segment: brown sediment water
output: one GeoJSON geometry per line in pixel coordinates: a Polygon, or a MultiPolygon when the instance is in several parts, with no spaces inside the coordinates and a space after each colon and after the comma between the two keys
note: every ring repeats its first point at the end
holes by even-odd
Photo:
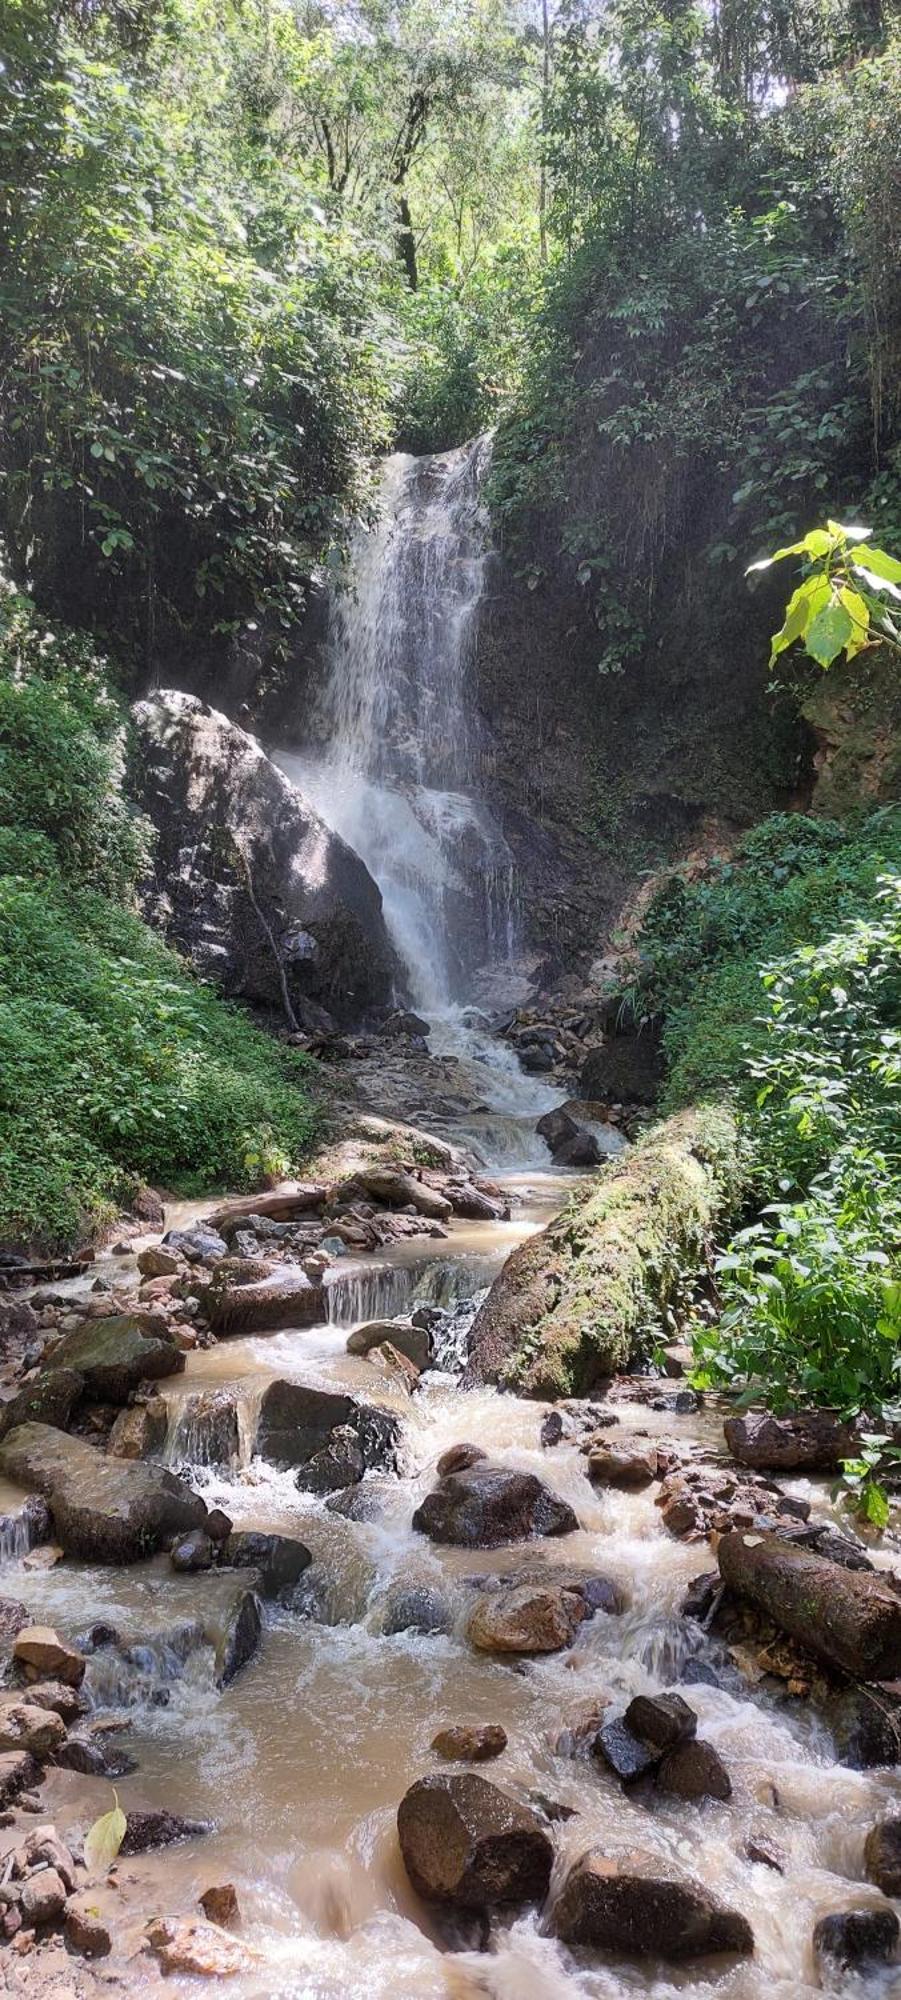
{"type": "MultiPolygon", "coordinates": [[[[103,1650],[90,1663],[87,1685],[99,1712],[113,1707],[129,1721],[118,1741],[138,1760],[139,1770],[116,1783],[123,1808],[155,1805],[213,1822],[209,1837],[122,1866],[139,1881],[120,1901],[115,1960],[135,1992],[160,1988],[148,1958],[127,1958],[149,1913],[193,1912],[202,1889],[223,1879],[235,1882],[255,1967],[228,1982],[236,2000],[302,1995],[311,2000],[553,2000],[716,1995],[718,2000],[791,2000],[817,1992],[810,1936],[820,1914],[881,1901],[863,1881],[863,1838],[876,1819],[900,1808],[895,1774],[843,1769],[813,1708],[694,1681],[683,1690],[732,1775],[732,1801],[697,1806],[655,1794],[650,1804],[629,1796],[597,1763],[563,1757],[554,1748],[564,1720],[582,1701],[608,1695],[618,1711],[634,1694],[676,1685],[695,1643],[678,1609],[690,1577],[711,1565],[709,1546],[676,1543],[663,1531],[651,1488],[634,1495],[593,1489],[575,1445],[539,1446],[540,1406],[486,1389],[463,1394],[450,1374],[426,1375],[413,1399],[388,1389],[369,1362],[346,1355],[347,1323],[228,1342],[190,1356],[185,1375],[167,1389],[177,1439],[178,1405],[194,1390],[228,1383],[249,1403],[278,1375],[393,1401],[404,1421],[403,1473],[384,1484],[384,1513],[373,1523],[348,1522],[296,1488],[291,1477],[245,1455],[227,1475],[198,1469],[197,1485],[240,1526],[282,1530],[307,1542],[324,1587],[306,1612],[270,1608],[259,1654],[224,1691],[215,1687],[214,1640],[227,1577],[174,1577],[165,1558],[122,1572],[66,1563],[45,1571],[7,1563],[2,1589],[71,1636],[101,1620],[135,1642],[129,1667],[103,1650]],[[691,1874],[751,1920],[757,1942],[754,1960],[695,1962],[682,1969],[567,1952],[545,1933],[535,1910],[496,1926],[489,1951],[452,1950],[407,1884],[397,1848],[395,1809],[411,1782],[442,1767],[429,1746],[437,1728],[454,1722],[503,1724],[509,1748],[484,1774],[522,1796],[535,1791],[573,1811],[554,1825],[555,1879],[589,1845],[614,1855],[638,1849],[691,1874]],[[564,1539],[479,1553],[433,1547],[410,1524],[442,1450],[466,1438],[504,1464],[535,1471],[575,1508],[580,1530],[564,1539]],[[463,1633],[469,1577],[534,1569],[544,1563],[589,1564],[621,1585],[628,1608],[584,1624],[571,1651],[517,1665],[473,1651],[463,1633]],[[443,1634],[384,1633],[383,1609],[391,1585],[423,1583],[448,1598],[451,1629],[443,1634]],[[752,1837],[781,1855],[782,1876],[743,1856],[752,1837]],[[205,1625],[206,1641],[178,1639],[192,1622],[205,1625]]],[[[421,1281],[436,1252],[486,1273],[560,1194],[548,1185],[507,1225],[465,1224],[441,1245],[395,1255],[421,1281]]],[[[86,1824],[110,1802],[107,1782],[52,1771],[43,1794],[50,1816],[86,1824]]],[[[620,1428],[719,1441],[717,1413],[680,1417],[627,1403],[616,1405],[620,1428]]],[[[897,1975],[887,1970],[866,1991],[897,1994],[897,1975]]],[[[213,1986],[195,1978],[166,1989],[201,1994],[213,1986]]],[[[824,1512],[829,1496],[806,1488],[824,1512]]]]}

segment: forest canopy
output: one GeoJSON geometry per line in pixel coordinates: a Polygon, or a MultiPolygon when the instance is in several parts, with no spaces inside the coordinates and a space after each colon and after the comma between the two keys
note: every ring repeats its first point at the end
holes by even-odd
{"type": "MultiPolygon", "coordinates": [[[[510,523],[553,488],[566,435],[585,421],[637,444],[708,442],[744,463],[735,540],[781,528],[838,477],[888,507],[897,418],[899,157],[897,9],[874,0],[718,0],[712,5],[590,0],[7,0],[0,77],[0,389],[3,422],[0,517],[19,576],[75,621],[85,616],[138,663],[197,634],[290,629],[313,573],[366,500],[372,459],[385,447],[444,448],[501,419],[497,508],[510,523]]],[[[593,566],[604,552],[588,546],[568,553],[593,566]]]]}

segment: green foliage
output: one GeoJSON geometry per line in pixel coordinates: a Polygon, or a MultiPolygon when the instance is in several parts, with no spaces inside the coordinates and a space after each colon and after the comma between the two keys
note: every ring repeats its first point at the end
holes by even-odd
{"type": "Polygon", "coordinates": [[[147,849],[146,828],[127,806],[120,790],[122,719],[105,664],[81,636],[47,629],[25,597],[8,592],[0,600],[0,1240],[68,1245],[108,1218],[140,1178],[186,1188],[257,1184],[264,1173],[286,1170],[303,1152],[313,1125],[302,1057],[265,1037],[190,975],[126,905],[147,849]]]}
{"type": "Polygon", "coordinates": [[[634,1000],[639,1012],[664,1015],[664,1049],[668,1066],[665,1107],[676,1108],[702,1095],[738,1089],[749,1106],[756,1096],[746,1059],[765,1039],[761,969],[800,944],[814,944],[875,903],[880,873],[901,866],[901,813],[885,808],[852,826],[796,814],[771,816],[746,835],[732,858],[712,863],[698,881],[687,881],[676,871],[649,907],[641,935],[639,965],[634,1000]]]}
{"type": "Polygon", "coordinates": [[[787,603],[783,625],[773,637],[770,660],[771,669],[779,655],[798,642],[821,667],[828,668],[843,653],[849,662],[870,644],[886,643],[901,654],[901,635],[892,613],[891,600],[901,601],[901,562],[870,543],[870,530],[828,521],[825,528],[811,530],[799,541],[751,565],[748,573],[766,571],[776,562],[798,555],[805,559],[806,575],[787,603]]]}
{"type": "Polygon", "coordinates": [[[136,916],[93,892],[51,876],[38,887],[18,874],[4,874],[0,884],[0,1239],[69,1243],[106,1218],[139,1178],[184,1191],[258,1185],[261,1172],[297,1162],[310,1140],[312,1122],[303,1057],[266,1036],[194,978],[136,916]]]}

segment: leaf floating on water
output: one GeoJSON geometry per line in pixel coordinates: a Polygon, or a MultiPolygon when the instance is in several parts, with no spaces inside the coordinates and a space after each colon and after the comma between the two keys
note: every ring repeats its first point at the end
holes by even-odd
{"type": "Polygon", "coordinates": [[[115,1804],[112,1810],[98,1818],[90,1828],[84,1842],[84,1856],[86,1864],[92,1872],[101,1873],[109,1867],[119,1853],[127,1828],[127,1820],[114,1791],[115,1804]]]}

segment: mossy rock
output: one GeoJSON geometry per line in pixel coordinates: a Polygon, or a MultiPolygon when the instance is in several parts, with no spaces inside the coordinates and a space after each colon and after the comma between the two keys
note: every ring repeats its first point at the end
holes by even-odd
{"type": "Polygon", "coordinates": [[[737,1128],[732,1114],[720,1105],[703,1105],[675,1115],[652,1129],[630,1153],[603,1171],[588,1197],[572,1202],[546,1229],[517,1248],[503,1267],[474,1323],[464,1386],[493,1380],[527,1395],[551,1398],[585,1391],[628,1365],[641,1336],[662,1323],[663,1310],[698,1266],[708,1244],[739,1198],[742,1176],[737,1128]]]}

